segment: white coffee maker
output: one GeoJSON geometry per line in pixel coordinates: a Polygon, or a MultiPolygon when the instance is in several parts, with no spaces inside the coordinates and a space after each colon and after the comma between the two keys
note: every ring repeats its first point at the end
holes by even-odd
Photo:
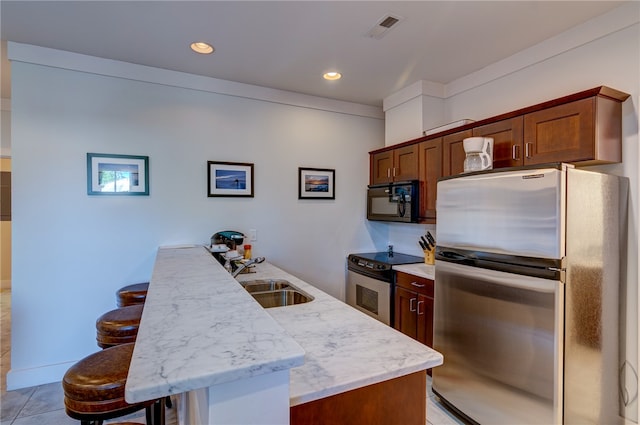
{"type": "Polygon", "coordinates": [[[471,137],[463,139],[463,145],[466,155],[464,162],[464,172],[488,170],[493,168],[493,138],[485,137],[471,137]]]}

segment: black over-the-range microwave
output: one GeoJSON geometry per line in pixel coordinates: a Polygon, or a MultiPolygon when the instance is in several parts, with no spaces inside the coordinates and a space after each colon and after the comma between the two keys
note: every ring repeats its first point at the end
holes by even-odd
{"type": "Polygon", "coordinates": [[[386,184],[368,186],[367,197],[367,219],[379,221],[410,222],[414,223],[418,221],[419,210],[418,193],[418,180],[397,182],[386,184]]]}

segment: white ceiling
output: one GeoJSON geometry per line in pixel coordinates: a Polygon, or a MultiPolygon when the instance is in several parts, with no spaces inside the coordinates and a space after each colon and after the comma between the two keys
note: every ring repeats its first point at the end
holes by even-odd
{"type": "Polygon", "coordinates": [[[1,39],[167,69],[370,105],[381,105],[384,98],[419,80],[445,84],[467,75],[600,15],[620,5],[619,1],[178,1],[4,1],[0,1],[1,39]],[[366,37],[367,32],[388,13],[405,18],[380,39],[366,37]],[[189,50],[189,43],[200,40],[210,42],[217,49],[213,55],[200,56],[189,50]],[[334,68],[345,76],[338,82],[325,82],[321,77],[324,72],[334,68]]]}

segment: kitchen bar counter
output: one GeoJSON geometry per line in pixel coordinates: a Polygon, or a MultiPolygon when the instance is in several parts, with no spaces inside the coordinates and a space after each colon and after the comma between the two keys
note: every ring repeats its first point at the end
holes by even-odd
{"type": "Polygon", "coordinates": [[[153,399],[288,369],[303,364],[304,351],[269,314],[256,303],[237,282],[212,256],[203,246],[179,248],[159,248],[144,308],[125,390],[125,398],[130,403],[153,399]]]}
{"type": "Polygon", "coordinates": [[[308,303],[264,310],[223,268],[204,247],[159,248],[136,343],[126,388],[126,400],[131,402],[190,392],[202,388],[209,388],[208,403],[214,402],[213,391],[220,386],[287,372],[287,406],[294,406],[423,371],[442,364],[442,355],[347,305],[301,280],[266,262],[251,268],[254,273],[241,274],[236,278],[240,281],[270,278],[284,279],[316,298],[308,303]]]}
{"type": "Polygon", "coordinates": [[[266,310],[306,351],[305,364],[291,370],[290,403],[293,406],[431,368],[442,364],[443,358],[441,354],[344,303],[303,281],[270,264],[262,263],[255,266],[256,273],[242,274],[236,278],[240,281],[259,279],[284,279],[316,298],[312,302],[266,310]]]}

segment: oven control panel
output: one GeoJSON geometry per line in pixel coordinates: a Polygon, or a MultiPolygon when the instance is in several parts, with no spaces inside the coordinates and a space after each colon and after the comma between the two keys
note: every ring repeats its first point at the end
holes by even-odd
{"type": "Polygon", "coordinates": [[[348,270],[380,280],[391,282],[392,280],[392,265],[365,258],[352,254],[348,258],[348,270]]]}
{"type": "Polygon", "coordinates": [[[391,265],[379,263],[372,261],[356,257],[351,257],[351,261],[355,266],[367,268],[373,270],[377,270],[382,271],[391,269],[391,265]]]}

